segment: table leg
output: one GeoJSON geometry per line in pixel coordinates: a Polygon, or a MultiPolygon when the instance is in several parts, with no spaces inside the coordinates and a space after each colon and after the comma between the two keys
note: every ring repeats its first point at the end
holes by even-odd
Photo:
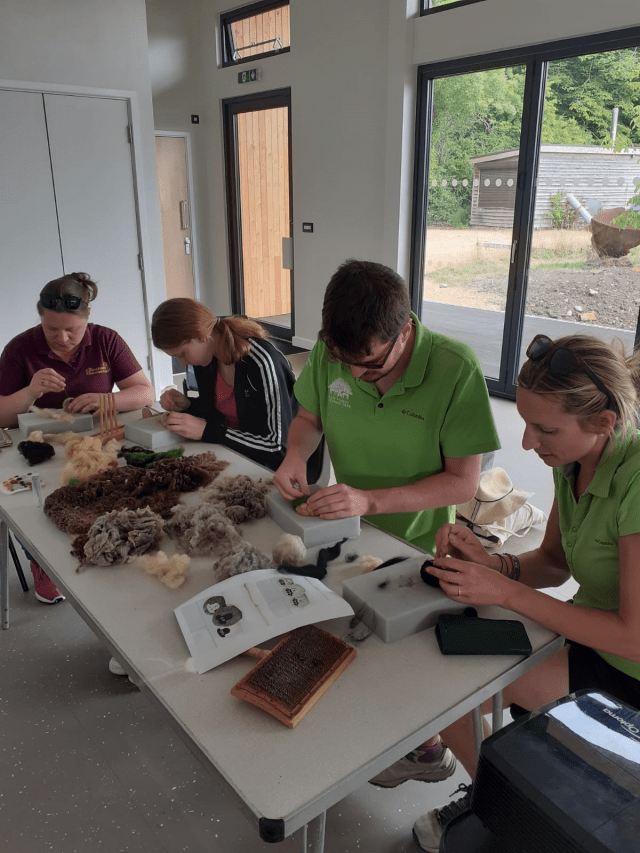
{"type": "Polygon", "coordinates": [[[477,706],[472,711],[473,730],[476,760],[479,759],[481,743],[484,737],[483,718],[481,706],[477,706]]]}
{"type": "Polygon", "coordinates": [[[2,629],[9,629],[9,601],[8,578],[8,528],[6,522],[0,520],[0,596],[2,603],[2,629]]]}
{"type": "Polygon", "coordinates": [[[307,824],[303,829],[302,838],[303,838],[302,849],[302,853],[323,853],[324,847],[326,812],[323,812],[307,824]]]}
{"type": "Polygon", "coordinates": [[[503,693],[501,689],[493,696],[492,703],[492,732],[495,732],[502,728],[503,724],[503,693]]]}

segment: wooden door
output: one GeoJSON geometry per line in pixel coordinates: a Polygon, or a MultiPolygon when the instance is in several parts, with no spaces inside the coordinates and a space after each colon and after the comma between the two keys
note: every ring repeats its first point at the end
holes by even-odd
{"type": "Polygon", "coordinates": [[[187,149],[185,137],[157,134],[156,139],[156,159],[160,205],[167,298],[182,297],[195,298],[193,266],[193,241],[187,165],[187,149]]]}
{"type": "Polygon", "coordinates": [[[259,320],[277,337],[290,338],[293,333],[292,315],[293,287],[291,239],[292,210],[290,114],[290,93],[288,89],[228,101],[224,103],[225,148],[229,210],[229,225],[234,311],[259,320]]]}

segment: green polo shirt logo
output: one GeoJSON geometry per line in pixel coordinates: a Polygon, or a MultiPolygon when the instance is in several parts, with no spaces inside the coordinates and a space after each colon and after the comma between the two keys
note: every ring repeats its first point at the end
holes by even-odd
{"type": "Polygon", "coordinates": [[[332,403],[341,405],[350,408],[350,404],[349,397],[353,394],[353,390],[347,382],[341,378],[337,378],[328,386],[329,394],[329,401],[332,403]]]}

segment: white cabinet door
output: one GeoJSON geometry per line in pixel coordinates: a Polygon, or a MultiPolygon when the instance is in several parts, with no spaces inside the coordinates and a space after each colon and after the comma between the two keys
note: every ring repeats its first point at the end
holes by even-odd
{"type": "Polygon", "coordinates": [[[40,290],[50,280],[63,274],[63,270],[42,94],[0,89],[0,350],[18,333],[39,323],[36,305],[40,290]]]}
{"type": "Polygon", "coordinates": [[[148,376],[149,337],[142,278],[138,262],[139,248],[137,215],[132,166],[132,154],[127,130],[129,122],[126,100],[68,95],[46,94],[44,98],[65,273],[85,271],[98,283],[99,292],[91,312],[91,321],[115,329],[125,340],[148,376]]]}

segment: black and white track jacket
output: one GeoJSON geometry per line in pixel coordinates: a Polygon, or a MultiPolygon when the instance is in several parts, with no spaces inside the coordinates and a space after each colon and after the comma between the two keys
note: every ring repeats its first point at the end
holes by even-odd
{"type": "Polygon", "coordinates": [[[217,371],[217,358],[206,366],[193,366],[199,397],[190,399],[189,414],[205,419],[207,423],[202,438],[204,442],[224,444],[239,453],[275,471],[285,457],[288,428],[299,406],[293,394],[294,373],[286,357],[267,339],[251,338],[249,351],[235,366],[234,391],[239,425],[237,429],[228,429],[224,423],[224,417],[215,407],[215,394],[217,371]]]}

